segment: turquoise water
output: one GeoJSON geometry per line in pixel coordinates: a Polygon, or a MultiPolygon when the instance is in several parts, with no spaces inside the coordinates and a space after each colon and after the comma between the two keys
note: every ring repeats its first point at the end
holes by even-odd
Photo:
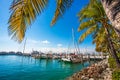
{"type": "MultiPolygon", "coordinates": [[[[73,64],[61,62],[58,61],[60,60],[49,60],[41,59],[43,60],[37,59],[35,59],[31,57],[27,57],[12,55],[8,55],[4,56],[0,56],[0,80],[64,80],[68,77],[72,75],[74,73],[82,69],[83,69],[82,64],[73,64]]],[[[85,63],[84,64],[85,67],[89,66],[89,63],[87,62],[85,63]]]]}

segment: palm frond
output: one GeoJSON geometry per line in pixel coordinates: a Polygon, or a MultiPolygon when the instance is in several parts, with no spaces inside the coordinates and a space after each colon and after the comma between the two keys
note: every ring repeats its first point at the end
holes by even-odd
{"type": "Polygon", "coordinates": [[[93,19],[89,20],[85,22],[82,22],[79,27],[78,30],[79,31],[84,30],[84,29],[94,25],[97,24],[95,20],[93,19]]]}
{"type": "MultiPolygon", "coordinates": [[[[103,39],[105,38],[103,37],[107,34],[105,34],[105,30],[104,27],[99,27],[101,28],[97,28],[96,32],[93,36],[93,42],[92,43],[94,44],[98,42],[99,44],[99,39],[103,39]]],[[[100,41],[101,41],[102,40],[100,40],[100,41]]]]}
{"type": "Polygon", "coordinates": [[[73,1],[74,0],[57,0],[57,6],[54,16],[52,20],[51,25],[55,24],[56,20],[61,16],[62,16],[66,9],[70,7],[73,1]]]}
{"type": "Polygon", "coordinates": [[[90,27],[87,31],[82,34],[79,39],[79,42],[81,42],[90,34],[94,32],[97,26],[98,25],[93,25],[95,26],[90,27]]]}
{"type": "Polygon", "coordinates": [[[99,11],[97,11],[99,10],[93,7],[88,7],[87,10],[84,10],[84,9],[79,12],[78,15],[80,21],[84,20],[85,19],[93,18],[94,16],[94,18],[100,16],[101,15],[99,11]]]}
{"type": "Polygon", "coordinates": [[[9,30],[9,35],[14,39],[19,42],[21,42],[23,39],[24,38],[27,27],[31,25],[31,23],[35,20],[37,15],[41,13],[47,4],[48,2],[48,0],[17,0],[13,1],[13,2],[10,8],[11,12],[12,12],[8,22],[9,23],[8,32],[9,30]]]}

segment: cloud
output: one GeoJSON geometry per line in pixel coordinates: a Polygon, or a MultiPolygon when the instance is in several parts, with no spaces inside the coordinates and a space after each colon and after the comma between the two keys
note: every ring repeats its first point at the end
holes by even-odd
{"type": "MultiPolygon", "coordinates": [[[[57,47],[58,48],[54,47],[43,47],[38,49],[40,50],[38,51],[41,51],[45,53],[48,53],[46,52],[52,51],[54,53],[74,53],[76,49],[74,48],[72,48],[68,50],[68,48],[63,47],[65,48],[57,47]]],[[[86,52],[87,51],[83,48],[81,48],[80,51],[80,53],[85,54],[86,52]]],[[[88,53],[92,53],[96,51],[93,49],[92,50],[90,49],[87,50],[88,53]]]]}
{"type": "Polygon", "coordinates": [[[61,47],[63,45],[61,44],[57,44],[58,47],[61,47]]]}
{"type": "Polygon", "coordinates": [[[29,43],[33,43],[34,44],[39,43],[39,41],[30,39],[28,41],[29,43]]]}
{"type": "Polygon", "coordinates": [[[60,48],[48,47],[43,47],[38,49],[41,49],[39,50],[45,53],[50,52],[48,51],[52,51],[54,53],[60,53],[68,51],[67,50],[67,48],[60,48]]]}
{"type": "Polygon", "coordinates": [[[43,40],[45,41],[41,41],[41,43],[45,44],[49,44],[51,43],[47,40],[43,40]]]}

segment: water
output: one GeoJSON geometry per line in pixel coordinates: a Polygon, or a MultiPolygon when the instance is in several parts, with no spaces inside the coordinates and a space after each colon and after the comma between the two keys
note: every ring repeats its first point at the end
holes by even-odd
{"type": "MultiPolygon", "coordinates": [[[[27,57],[12,55],[8,55],[4,56],[0,56],[0,80],[64,80],[68,77],[72,75],[74,73],[82,69],[83,69],[82,64],[72,64],[68,63],[60,62],[57,60],[49,60],[41,59],[43,60],[37,59],[35,59],[31,57],[27,57]]],[[[87,62],[85,63],[84,64],[85,67],[89,66],[89,63],[87,62]]]]}

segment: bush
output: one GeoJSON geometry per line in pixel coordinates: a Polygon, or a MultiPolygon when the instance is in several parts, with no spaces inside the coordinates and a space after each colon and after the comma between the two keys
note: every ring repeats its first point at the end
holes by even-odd
{"type": "MultiPolygon", "coordinates": [[[[117,68],[116,64],[115,59],[114,59],[111,57],[109,57],[108,61],[111,69],[113,70],[112,76],[112,80],[120,80],[120,69],[117,68]]],[[[120,59],[120,54],[118,56],[120,59]]]]}
{"type": "Polygon", "coordinates": [[[112,80],[120,80],[120,69],[117,69],[113,71],[112,76],[112,80]]]}
{"type": "Polygon", "coordinates": [[[116,66],[115,58],[114,60],[111,56],[108,60],[110,67],[110,68],[114,69],[118,66],[116,66]]]}

